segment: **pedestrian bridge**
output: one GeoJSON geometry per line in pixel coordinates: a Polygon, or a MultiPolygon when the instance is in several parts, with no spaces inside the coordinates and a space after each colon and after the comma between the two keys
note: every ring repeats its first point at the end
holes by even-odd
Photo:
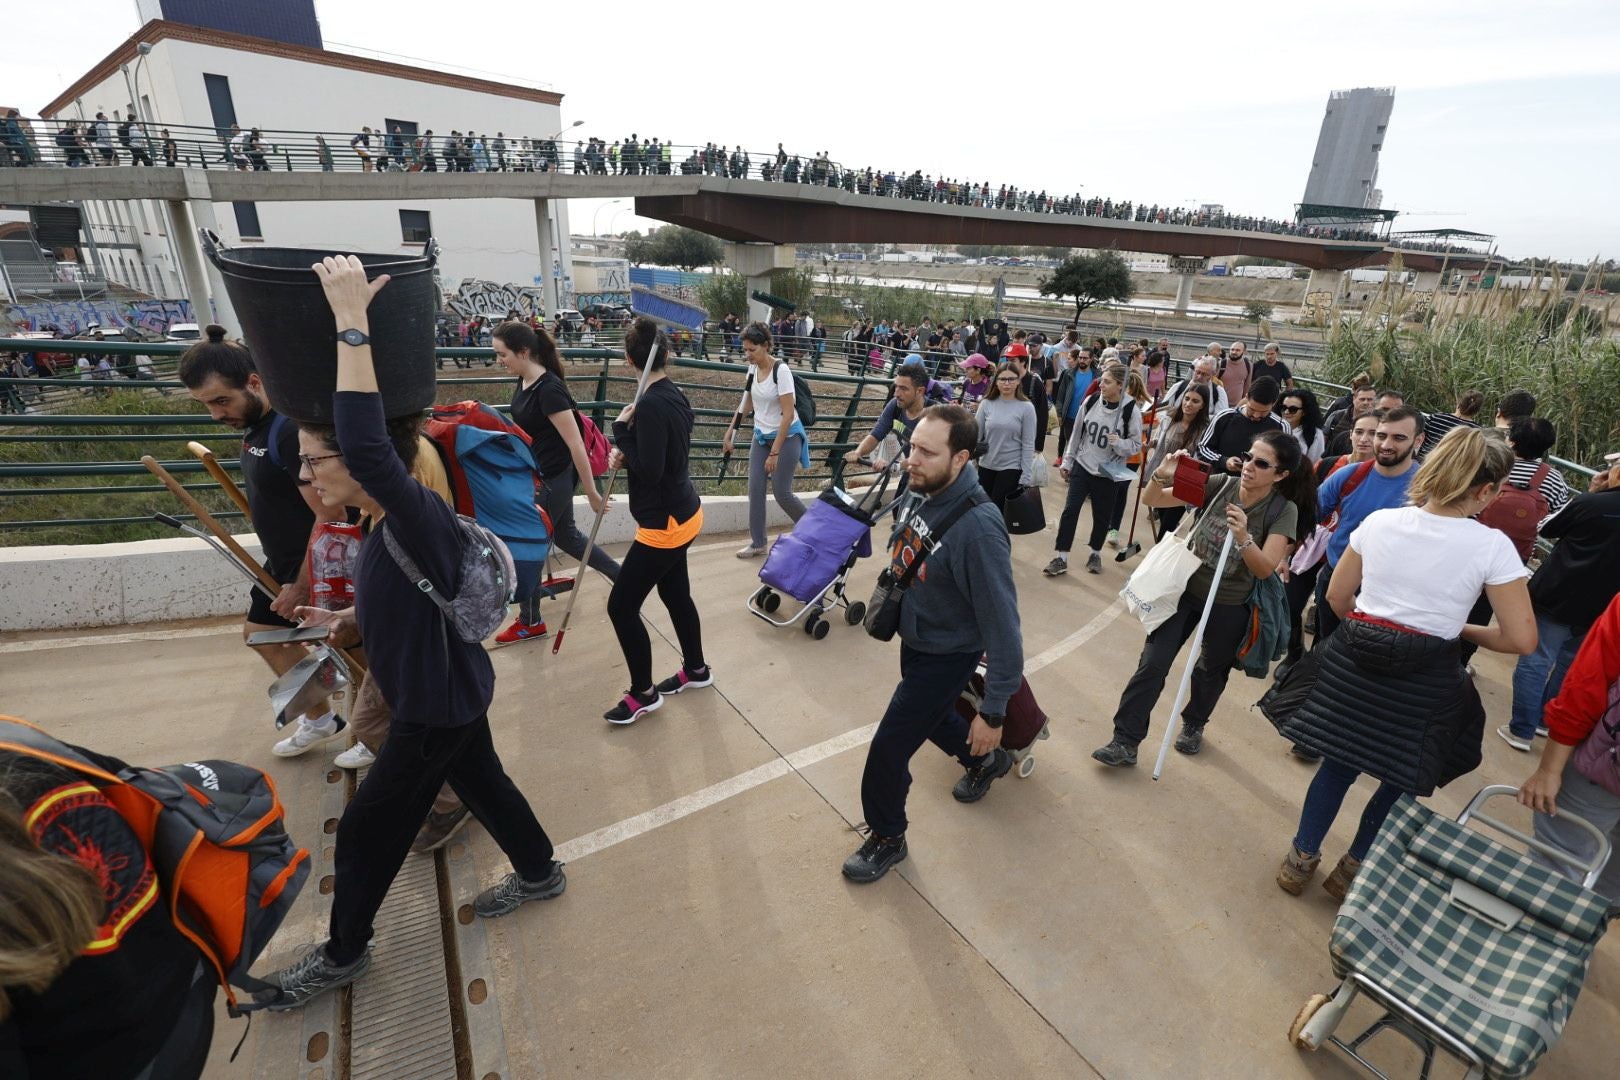
{"type": "MultiPolygon", "coordinates": [[[[299,1013],[259,1015],[235,1066],[226,1063],[243,1027],[220,1014],[208,1077],[223,1080],[328,1080],[332,1077],[895,1077],[1322,1078],[1354,1075],[1335,1051],[1301,1055],[1284,1036],[1306,997],[1334,986],[1327,949],[1335,904],[1316,887],[1293,899],[1272,883],[1311,775],[1250,705],[1264,684],[1235,674],[1199,757],[1172,755],[1161,782],[1149,779],[1150,754],[1136,770],[1103,771],[1087,755],[1109,737],[1111,711],[1143,641],[1115,598],[1127,570],[1108,558],[1102,574],[1043,579],[1051,533],[1013,539],[1029,681],[1053,720],[1030,778],[999,780],[983,802],[964,807],[949,797],[957,767],[929,746],[914,760],[909,859],[875,886],[850,886],[838,869],[856,844],[863,748],[897,678],[897,650],[839,622],[824,641],[771,627],[743,610],[759,565],[732,557],[742,536],[703,535],[690,560],[716,687],[683,694],[629,729],[599,719],[626,679],[597,578],[586,582],[561,654],[541,642],[498,650],[493,729],[507,766],[568,860],[568,893],[486,925],[464,907],[503,867],[500,852],[475,824],[436,857],[411,860],[378,921],[376,964],[354,989],[299,1013]]],[[[265,667],[242,646],[234,618],[175,624],[0,635],[6,711],[32,719],[67,740],[149,765],[219,756],[268,768],[288,806],[293,837],[313,850],[317,868],[260,968],[275,966],[324,934],[334,827],[348,784],[327,753],[275,759],[265,667]]],[[[1566,1080],[1610,1077],[1620,1016],[1620,941],[1613,934],[1599,949],[1572,1020],[1542,1074],[1566,1080]]],[[[1431,800],[1453,813],[1482,782],[1520,783],[1534,761],[1489,738],[1482,768],[1431,800]]],[[[1507,713],[1511,665],[1481,653],[1481,689],[1493,719],[1507,713]]],[[[1392,1076],[1416,1076],[1417,1057],[1397,1039],[1376,1039],[1368,1052],[1392,1076]]],[[[654,602],[646,610],[660,671],[679,663],[665,612],[654,602]]],[[[1347,847],[1369,785],[1363,780],[1327,842],[1332,859],[1347,847]]],[[[867,559],[852,574],[852,596],[869,590],[877,567],[867,559]]],[[[1047,520],[1056,522],[1063,493],[1047,491],[1047,520]]],[[[1363,998],[1348,1023],[1376,1018],[1363,998]]],[[[1168,702],[1160,703],[1151,740],[1163,733],[1168,702]]]]}

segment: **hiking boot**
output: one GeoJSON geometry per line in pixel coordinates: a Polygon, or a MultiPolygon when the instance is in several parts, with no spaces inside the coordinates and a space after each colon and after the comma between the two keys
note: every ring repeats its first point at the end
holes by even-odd
{"type": "Polygon", "coordinates": [[[1331,896],[1342,903],[1349,888],[1359,870],[1362,861],[1346,853],[1339,861],[1329,876],[1324,879],[1321,887],[1331,896]]]}
{"type": "Polygon", "coordinates": [[[1059,556],[1052,559],[1042,572],[1047,576],[1054,577],[1067,573],[1068,569],[1068,563],[1066,558],[1059,556]]]}
{"type": "Polygon", "coordinates": [[[515,872],[507,874],[500,882],[480,893],[474,901],[473,908],[476,915],[485,918],[493,918],[506,915],[528,901],[550,899],[562,894],[566,888],[566,877],[563,871],[563,863],[553,861],[550,875],[543,882],[533,883],[525,881],[515,872]]]}
{"type": "Polygon", "coordinates": [[[1290,749],[1290,753],[1297,758],[1306,762],[1316,762],[1321,760],[1323,755],[1317,751],[1300,743],[1295,742],[1290,749]]]}
{"type": "Polygon", "coordinates": [[[1012,769],[1013,757],[1009,751],[998,747],[993,749],[982,765],[967,769],[964,776],[954,785],[952,795],[959,803],[974,803],[984,797],[993,781],[1007,774],[1012,769]]]}
{"type": "Polygon", "coordinates": [[[603,715],[607,722],[618,725],[630,725],[642,716],[661,707],[663,699],[658,689],[653,688],[640,695],[627,691],[621,701],[603,715]]]}
{"type": "Polygon", "coordinates": [[[1199,753],[1203,744],[1203,727],[1184,723],[1181,733],[1175,741],[1174,746],[1177,751],[1186,755],[1195,755],[1199,753]]]}
{"type": "Polygon", "coordinates": [[[1320,862],[1320,855],[1307,856],[1291,845],[1289,853],[1282,862],[1275,880],[1281,889],[1298,897],[1314,875],[1320,862]]]}
{"type": "Polygon", "coordinates": [[[350,770],[356,770],[368,767],[375,761],[375,754],[362,742],[356,742],[353,746],[334,757],[333,764],[337,767],[350,770]]]}
{"type": "Polygon", "coordinates": [[[893,838],[882,838],[874,834],[867,837],[859,849],[844,861],[842,868],[843,876],[855,883],[870,883],[879,879],[894,865],[906,858],[907,850],[904,835],[893,838]]]}
{"type": "Polygon", "coordinates": [[[762,545],[756,545],[750,544],[738,550],[734,553],[738,559],[747,559],[756,557],[765,554],[766,548],[762,545]]]}
{"type": "Polygon", "coordinates": [[[674,695],[691,688],[704,688],[712,685],[712,669],[706,666],[697,670],[697,672],[689,671],[684,665],[675,674],[657,684],[656,689],[660,695],[674,695]]]}
{"type": "Polygon", "coordinates": [[[1089,555],[1086,565],[1087,572],[1093,574],[1100,574],[1102,570],[1102,565],[1101,558],[1099,553],[1093,553],[1089,555]]]}
{"type": "Polygon", "coordinates": [[[278,756],[285,757],[300,756],[315,747],[336,738],[348,728],[343,719],[334,715],[329,717],[325,725],[312,722],[306,717],[300,716],[292,734],[273,745],[272,752],[278,756]]]}
{"type": "Polygon", "coordinates": [[[312,947],[296,962],[264,978],[271,988],[254,991],[254,1001],[272,1011],[285,1011],[301,1007],[319,995],[352,983],[367,971],[371,962],[370,947],[350,965],[338,966],[328,958],[324,943],[312,947]]]}
{"type": "Polygon", "coordinates": [[[546,622],[527,623],[519,619],[513,621],[508,627],[498,633],[494,639],[496,646],[504,646],[527,640],[543,638],[548,634],[546,622]]]}
{"type": "Polygon", "coordinates": [[[470,816],[469,810],[464,804],[454,810],[446,812],[431,811],[419,831],[411,846],[411,852],[415,854],[427,853],[437,849],[447,843],[466,823],[470,816]]]}
{"type": "Polygon", "coordinates": [[[1107,545],[1111,548],[1118,549],[1120,545],[1119,540],[1119,532],[1116,528],[1108,531],[1106,538],[1107,545]]]}
{"type": "Polygon", "coordinates": [[[1091,755],[1094,760],[1111,767],[1135,766],[1137,762],[1137,748],[1133,745],[1127,744],[1116,738],[1106,745],[1095,750],[1091,755]]]}
{"type": "Polygon", "coordinates": [[[1508,724],[1497,727],[1496,732],[1502,740],[1518,751],[1529,753],[1532,749],[1532,740],[1525,738],[1514,733],[1508,724]]]}

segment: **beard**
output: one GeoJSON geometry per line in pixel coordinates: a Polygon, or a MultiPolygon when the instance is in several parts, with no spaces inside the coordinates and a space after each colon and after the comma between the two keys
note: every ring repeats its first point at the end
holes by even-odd
{"type": "Polygon", "coordinates": [[[1402,464],[1409,460],[1415,451],[1416,446],[1409,446],[1404,451],[1395,452],[1392,457],[1388,451],[1378,450],[1375,455],[1378,463],[1387,466],[1394,466],[1402,464]]]}

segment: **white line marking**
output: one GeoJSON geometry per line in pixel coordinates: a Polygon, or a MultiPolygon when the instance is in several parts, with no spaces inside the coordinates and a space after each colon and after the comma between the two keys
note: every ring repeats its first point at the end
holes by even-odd
{"type": "Polygon", "coordinates": [[[224,626],[183,628],[119,634],[98,635],[0,643],[0,654],[33,652],[91,645],[110,645],[201,637],[230,633],[240,634],[240,622],[224,626]]]}
{"type": "Polygon", "coordinates": [[[1034,658],[1026,658],[1024,672],[1026,676],[1049,666],[1088,642],[1110,624],[1124,609],[1123,603],[1116,599],[1084,626],[1034,658]]]}

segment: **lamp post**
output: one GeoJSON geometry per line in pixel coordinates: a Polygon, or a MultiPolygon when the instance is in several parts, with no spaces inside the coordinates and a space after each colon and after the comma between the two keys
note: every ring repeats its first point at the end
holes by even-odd
{"type": "Polygon", "coordinates": [[[139,122],[145,127],[148,121],[139,94],[139,87],[141,68],[142,63],[153,50],[153,44],[144,41],[137,44],[138,55],[133,70],[134,97],[133,102],[139,122]]]}
{"type": "MultiPolygon", "coordinates": [[[[624,199],[613,199],[599,205],[593,213],[593,229],[592,233],[593,237],[598,237],[601,235],[597,227],[601,210],[606,208],[606,207],[622,203],[624,199]]],[[[610,229],[612,219],[610,217],[610,229]]]]}
{"type": "Polygon", "coordinates": [[[545,139],[548,142],[554,140],[565,132],[581,126],[585,123],[583,120],[577,120],[553,133],[545,139]]]}

